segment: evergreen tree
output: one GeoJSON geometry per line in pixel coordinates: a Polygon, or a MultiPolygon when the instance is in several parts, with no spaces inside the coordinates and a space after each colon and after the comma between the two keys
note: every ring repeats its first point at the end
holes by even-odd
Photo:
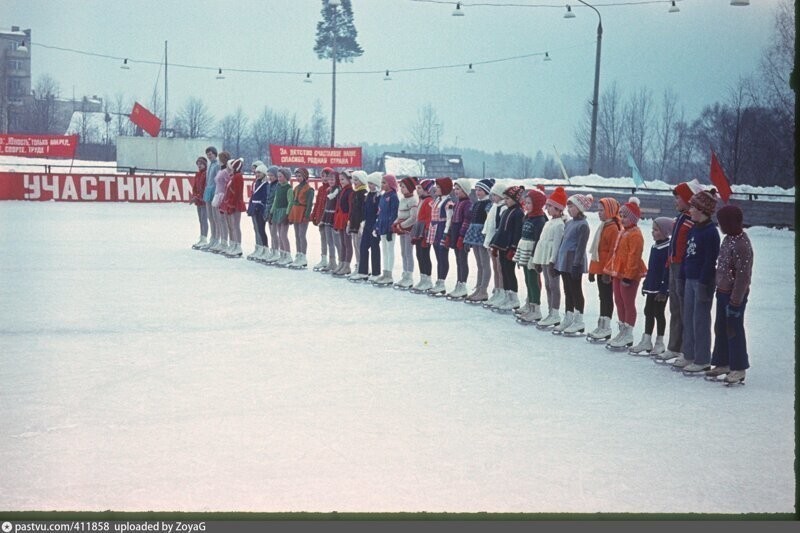
{"type": "Polygon", "coordinates": [[[318,22],[316,40],[314,50],[319,59],[333,59],[333,36],[336,35],[336,56],[337,62],[345,61],[350,62],[363,54],[363,50],[357,42],[357,31],[354,24],[351,0],[341,0],[341,5],[335,9],[336,13],[334,18],[334,8],[330,5],[329,0],[322,0],[323,6],[321,10],[322,20],[318,22]]]}

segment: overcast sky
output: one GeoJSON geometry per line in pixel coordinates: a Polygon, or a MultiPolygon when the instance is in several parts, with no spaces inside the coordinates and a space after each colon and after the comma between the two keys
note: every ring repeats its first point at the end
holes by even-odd
{"type": "MultiPolygon", "coordinates": [[[[540,149],[549,154],[554,143],[561,153],[573,151],[574,133],[593,91],[597,15],[586,7],[572,5],[577,18],[565,19],[561,1],[519,0],[515,3],[553,7],[485,7],[464,5],[465,17],[451,17],[454,6],[408,0],[352,0],[355,23],[364,54],[352,63],[340,64],[337,79],[337,141],[338,145],[406,140],[419,107],[432,103],[444,125],[443,145],[532,154],[540,149]],[[398,69],[485,61],[548,51],[553,61],[544,62],[541,56],[476,66],[474,74],[467,74],[464,67],[392,74],[392,81],[383,81],[384,74],[346,74],[351,71],[398,69]]],[[[312,84],[302,83],[303,75],[226,73],[226,80],[216,81],[214,71],[179,68],[176,64],[264,70],[330,72],[330,62],[317,59],[313,49],[322,0],[247,0],[243,1],[169,0],[3,0],[0,4],[2,25],[32,29],[33,83],[44,73],[58,79],[64,96],[98,95],[111,97],[120,92],[148,106],[155,85],[163,92],[163,75],[158,66],[132,62],[136,60],[163,61],[164,41],[168,41],[169,120],[190,95],[202,98],[218,119],[240,106],[254,118],[265,105],[296,113],[305,124],[319,99],[327,116],[331,105],[331,74],[314,74],[312,84]],[[132,59],[131,70],[119,69],[120,61],[49,49],[40,44],[132,59]]],[[[680,13],[668,14],[669,3],[618,6],[598,6],[604,26],[600,87],[601,91],[616,79],[623,94],[647,86],[658,100],[665,89],[674,89],[689,118],[695,118],[704,105],[721,100],[740,77],[755,73],[761,52],[769,41],[776,0],[754,0],[750,7],[732,7],[727,0],[679,0],[680,13]]]]}

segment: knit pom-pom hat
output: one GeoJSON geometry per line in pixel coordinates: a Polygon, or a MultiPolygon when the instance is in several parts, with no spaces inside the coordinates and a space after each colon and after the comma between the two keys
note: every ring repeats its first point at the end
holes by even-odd
{"type": "Polygon", "coordinates": [[[525,190],[523,186],[514,186],[508,187],[504,193],[504,196],[511,199],[519,205],[522,201],[525,190]]]}
{"type": "Polygon", "coordinates": [[[490,194],[495,184],[495,180],[491,178],[486,178],[478,181],[475,186],[476,189],[480,189],[484,191],[488,194],[490,194]]]}
{"type": "Polygon", "coordinates": [[[366,185],[367,183],[367,174],[365,171],[361,170],[356,170],[352,172],[352,176],[351,176],[353,180],[357,180],[361,185],[366,185]]]}
{"type": "Polygon", "coordinates": [[[640,201],[637,197],[631,197],[620,209],[620,217],[624,225],[629,226],[636,225],[641,216],[640,201]]]}
{"type": "Polygon", "coordinates": [[[416,181],[411,177],[405,177],[400,180],[400,183],[404,185],[409,195],[413,195],[416,189],[416,181]]]}
{"type": "Polygon", "coordinates": [[[490,190],[490,194],[493,194],[497,196],[502,197],[508,187],[507,183],[496,181],[490,190]]]}
{"type": "Polygon", "coordinates": [[[709,217],[713,214],[716,209],[717,200],[716,189],[713,188],[707,191],[702,191],[697,193],[692,196],[689,204],[697,209],[709,217]]]}
{"type": "Polygon", "coordinates": [[[567,202],[572,204],[576,206],[581,213],[585,213],[589,209],[592,207],[594,200],[591,194],[584,195],[580,194],[575,194],[570,196],[567,202]]]}
{"type": "Polygon", "coordinates": [[[532,205],[532,209],[527,215],[528,217],[532,217],[544,214],[543,213],[543,208],[547,200],[545,193],[538,188],[531,189],[526,192],[527,197],[530,198],[532,205]]]}
{"type": "Polygon", "coordinates": [[[379,188],[380,188],[383,175],[379,172],[374,172],[367,175],[366,179],[368,184],[372,184],[379,188]]]}
{"type": "Polygon", "coordinates": [[[554,207],[562,211],[566,209],[567,199],[566,191],[562,186],[557,186],[547,199],[546,204],[554,207]]]}
{"type": "Polygon", "coordinates": [[[472,185],[470,180],[466,178],[460,178],[455,181],[455,184],[459,186],[466,195],[468,197],[472,189],[472,185]]]}

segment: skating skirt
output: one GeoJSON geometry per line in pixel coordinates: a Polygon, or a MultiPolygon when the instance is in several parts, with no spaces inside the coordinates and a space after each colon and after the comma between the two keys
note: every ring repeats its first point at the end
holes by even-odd
{"type": "Polygon", "coordinates": [[[347,226],[349,215],[349,213],[342,212],[337,210],[334,215],[333,224],[334,230],[339,231],[344,231],[347,226]]]}
{"type": "Polygon", "coordinates": [[[482,232],[483,228],[483,224],[477,223],[473,223],[468,226],[468,228],[464,238],[464,243],[468,245],[475,246],[483,246],[485,237],[482,232]]]}

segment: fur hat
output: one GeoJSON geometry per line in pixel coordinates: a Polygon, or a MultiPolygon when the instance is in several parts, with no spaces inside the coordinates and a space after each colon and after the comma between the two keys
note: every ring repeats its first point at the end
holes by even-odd
{"type": "Polygon", "coordinates": [[[615,198],[611,197],[604,197],[599,200],[600,208],[604,213],[607,219],[611,219],[618,218],[620,214],[620,207],[619,203],[615,198]]]}
{"type": "Polygon", "coordinates": [[[379,172],[374,172],[367,175],[366,179],[368,184],[372,184],[379,188],[380,188],[383,175],[379,172]]]}
{"type": "Polygon", "coordinates": [[[460,187],[468,197],[472,189],[471,181],[466,178],[459,178],[454,183],[460,187]]]}
{"type": "Polygon", "coordinates": [[[352,172],[352,179],[359,181],[362,185],[366,185],[367,183],[367,174],[365,171],[361,170],[356,170],[352,172]]]}
{"type": "Polygon", "coordinates": [[[235,173],[240,171],[242,167],[243,163],[243,158],[238,158],[234,160],[230,160],[227,165],[229,169],[235,173]]]}
{"type": "Polygon", "coordinates": [[[492,188],[495,184],[495,180],[491,178],[485,178],[487,179],[482,179],[478,181],[475,185],[475,189],[480,189],[484,191],[488,194],[491,193],[492,188]]]}
{"type": "Polygon", "coordinates": [[[628,201],[620,208],[619,214],[624,225],[631,226],[636,225],[641,217],[641,211],[639,206],[640,200],[636,197],[630,197],[628,201]]]}
{"type": "Polygon", "coordinates": [[[259,160],[255,160],[251,165],[251,167],[253,167],[257,168],[258,166],[263,164],[263,161],[259,160]]]}
{"type": "Polygon", "coordinates": [[[416,184],[415,180],[411,177],[405,177],[400,180],[400,181],[406,188],[409,193],[409,194],[413,194],[415,192],[416,188],[416,184]]]}
{"type": "Polygon", "coordinates": [[[741,234],[743,230],[743,212],[739,207],[732,205],[725,205],[717,211],[717,218],[720,227],[724,234],[734,236],[741,234]]]}
{"type": "Polygon", "coordinates": [[[710,217],[714,212],[716,208],[717,199],[716,194],[716,189],[713,188],[708,191],[702,191],[697,193],[692,196],[689,204],[708,216],[710,217]]]}
{"type": "Polygon", "coordinates": [[[515,185],[507,188],[504,193],[504,196],[511,199],[520,205],[525,191],[524,187],[515,185]]]}
{"type": "Polygon", "coordinates": [[[307,180],[309,177],[309,170],[303,167],[300,167],[295,170],[295,176],[299,175],[304,179],[302,180],[307,180]]]}
{"type": "Polygon", "coordinates": [[[267,174],[270,175],[277,177],[280,168],[274,165],[272,165],[267,168],[267,174]]]}
{"type": "Polygon", "coordinates": [[[527,191],[526,196],[531,199],[532,205],[532,209],[527,215],[531,217],[541,215],[543,214],[543,208],[547,200],[545,193],[538,188],[534,188],[527,191]]]}
{"type": "Polygon", "coordinates": [[[395,193],[398,189],[397,179],[394,175],[390,174],[385,174],[383,177],[389,189],[395,191],[395,193]]]}
{"type": "Polygon", "coordinates": [[[263,174],[266,176],[268,173],[268,168],[262,163],[258,165],[255,171],[263,174]]]}
{"type": "Polygon", "coordinates": [[[425,192],[431,193],[430,192],[431,188],[434,186],[435,182],[433,179],[424,179],[419,182],[419,184],[425,192]]]}
{"type": "Polygon", "coordinates": [[[549,205],[561,210],[562,211],[566,209],[567,199],[566,192],[563,187],[559,186],[547,197],[546,205],[549,205]]]}
{"type": "Polygon", "coordinates": [[[492,186],[489,192],[494,195],[502,197],[508,187],[508,184],[504,182],[496,181],[492,186]]]}
{"type": "Polygon", "coordinates": [[[280,167],[278,170],[279,173],[284,175],[287,181],[291,179],[291,173],[289,169],[285,167],[280,167]]]}
{"type": "Polygon", "coordinates": [[[671,236],[674,225],[675,219],[667,217],[657,217],[653,222],[654,226],[656,226],[665,237],[668,238],[671,236]]]}
{"type": "Polygon", "coordinates": [[[435,180],[436,184],[439,188],[442,196],[449,195],[452,190],[453,183],[450,177],[444,177],[442,178],[438,178],[435,180]]]}
{"type": "Polygon", "coordinates": [[[580,194],[574,194],[568,198],[567,203],[570,203],[576,206],[581,213],[584,213],[592,207],[594,200],[591,194],[584,195],[580,194]]]}

